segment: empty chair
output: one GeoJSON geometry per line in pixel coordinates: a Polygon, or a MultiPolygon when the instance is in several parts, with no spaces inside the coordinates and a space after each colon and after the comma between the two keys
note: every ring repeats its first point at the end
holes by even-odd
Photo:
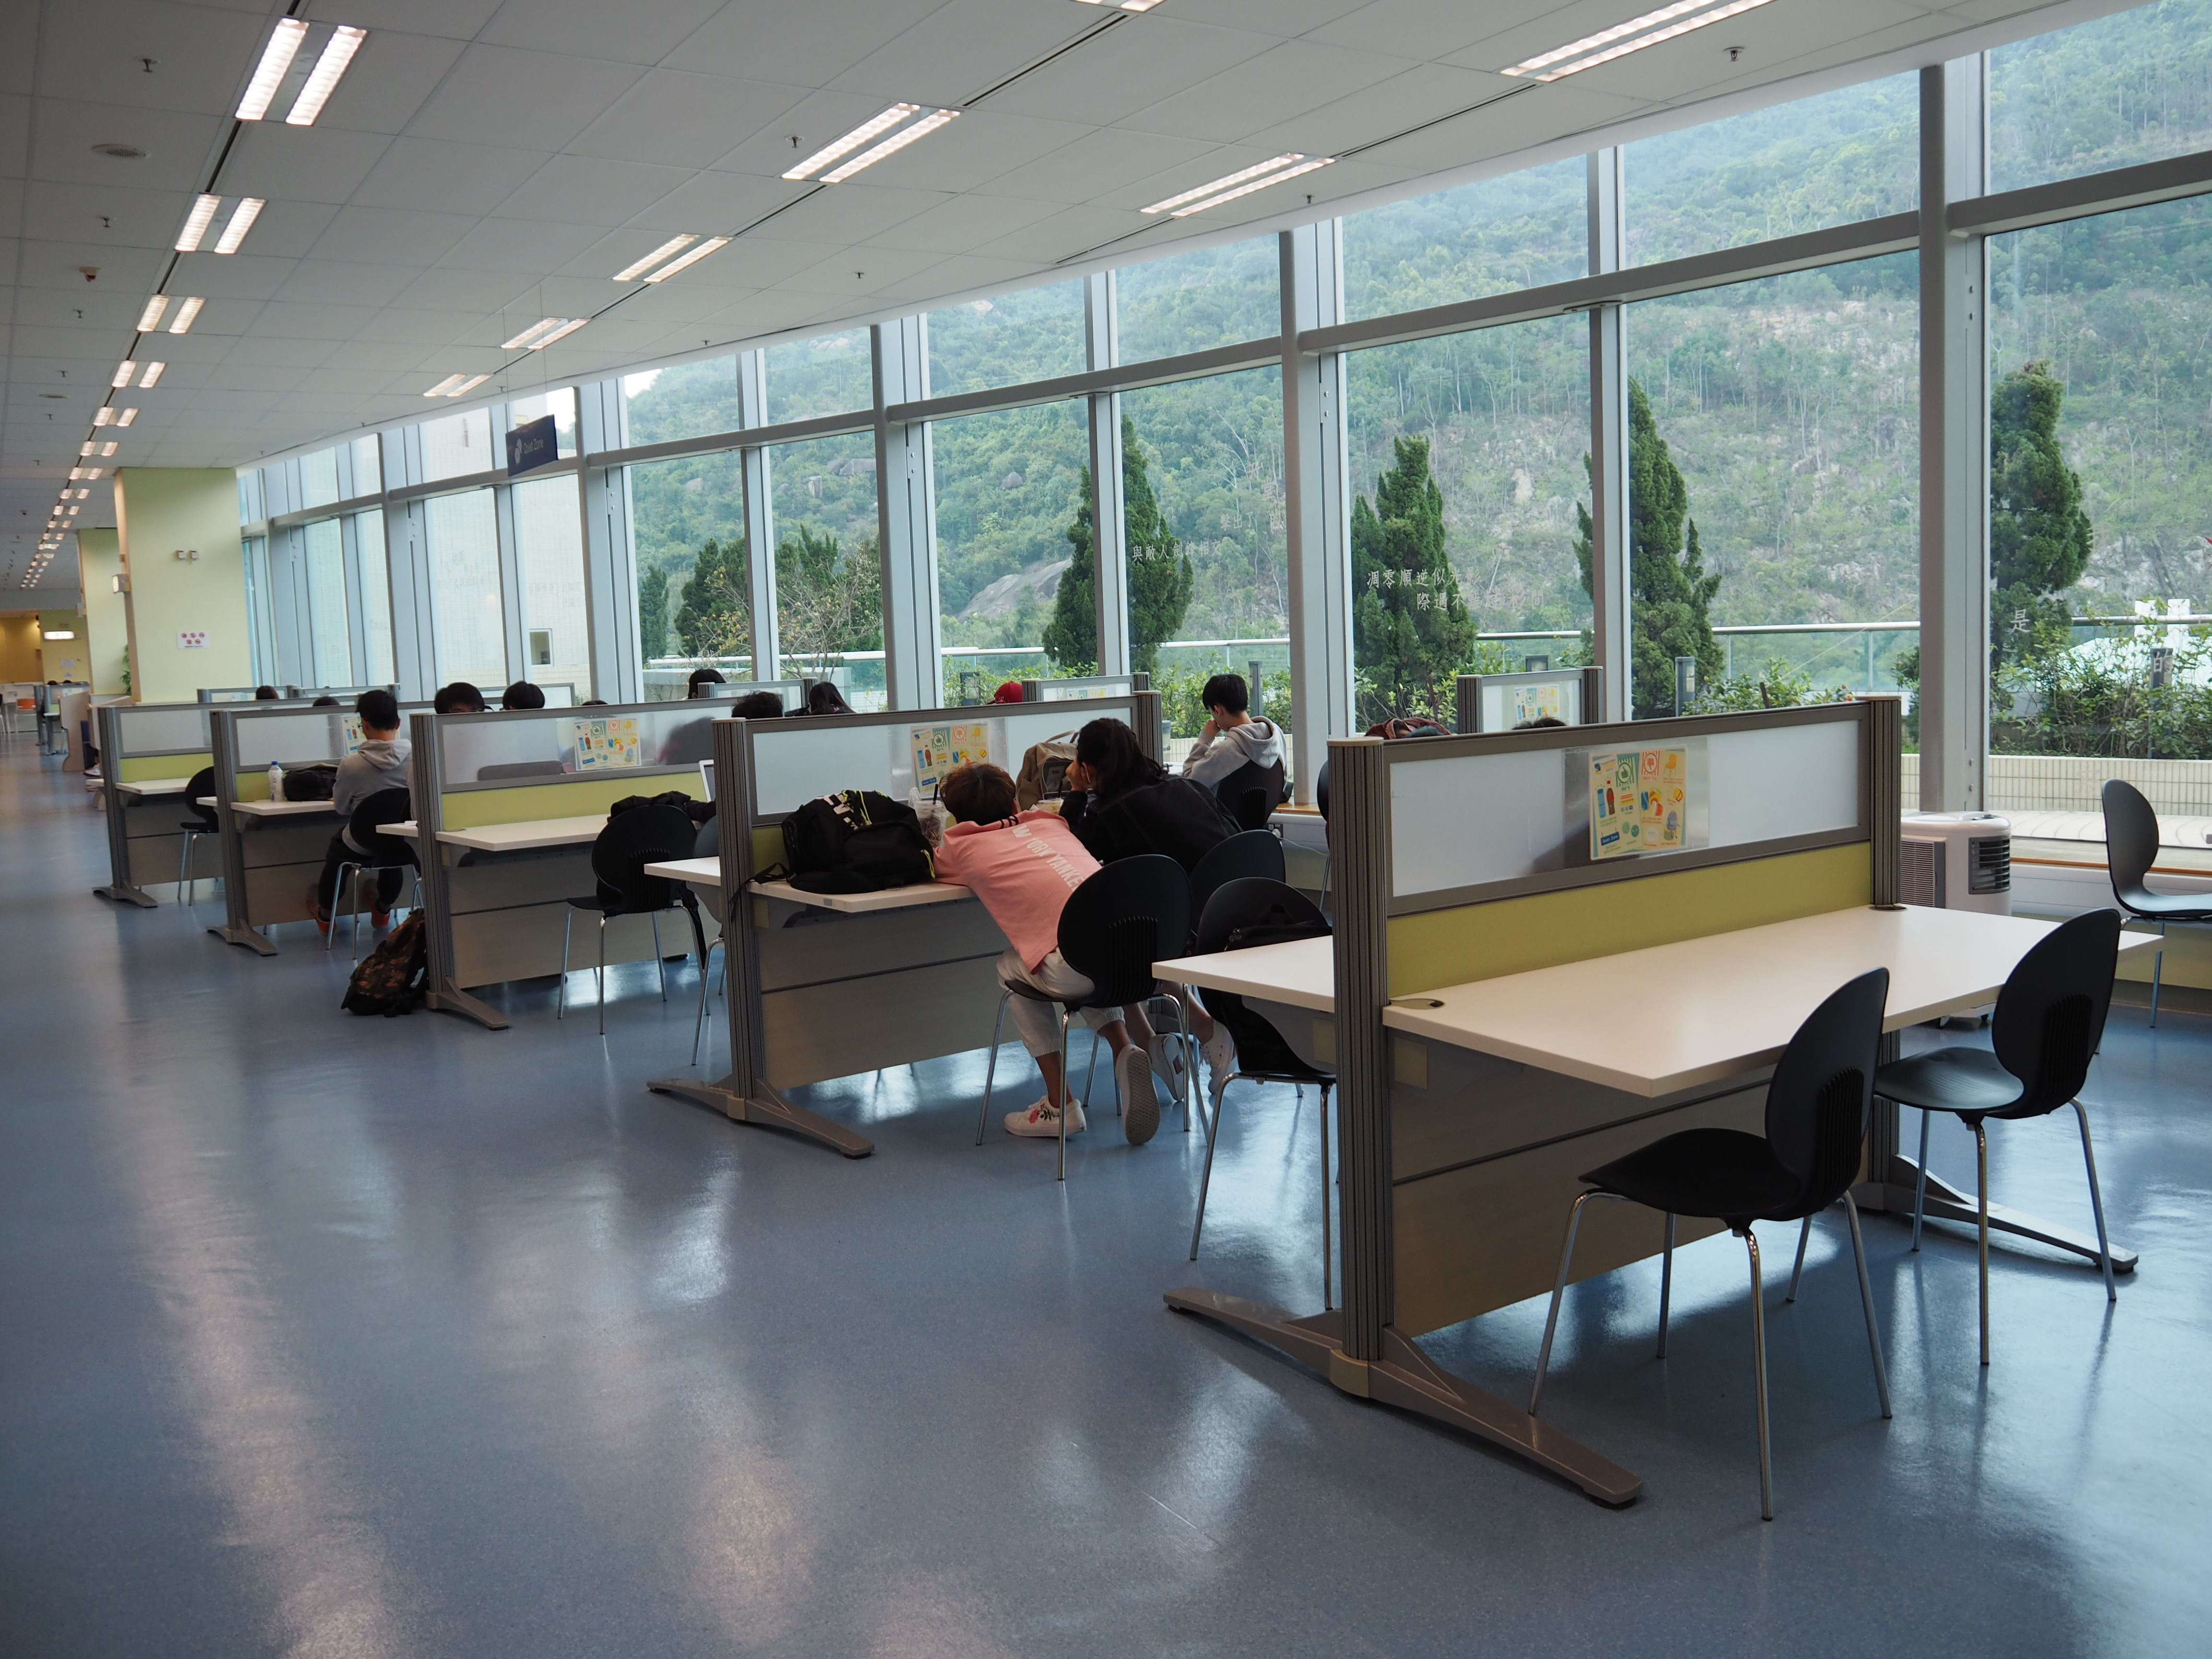
{"type": "Polygon", "coordinates": [[[2066,1104],[2076,1112],[2108,1302],[2116,1301],[2116,1287],[2086,1110],[2077,1097],[2101,1040],[2112,989],[2122,918],[2116,911],[2090,912],[2063,924],[2026,954],[2007,978],[1990,1021],[1991,1048],[1948,1046],[1883,1066],[1875,1078],[1875,1093],[1923,1112],[1911,1248],[1919,1249],[1925,1197],[1929,1114],[1938,1109],[1960,1116],[1976,1136],[1981,1364],[1989,1364],[1989,1238],[1986,1121],[2043,1116],[2066,1104]]]}
{"type": "Polygon", "coordinates": [[[1755,1404],[1763,1519],[1772,1520],[1763,1294],[1759,1252],[1753,1222],[1804,1220],[1840,1199],[1847,1212],[1882,1418],[1892,1413],[1858,1216],[1849,1188],[1860,1167],[1869,1121],[1888,981],[1887,969],[1878,969],[1850,981],[1831,995],[1800,1025],[1768,1084],[1764,1136],[1720,1127],[1693,1128],[1668,1135],[1579,1177],[1591,1187],[1573,1201],[1530,1399],[1529,1416],[1537,1413],[1583,1206],[1593,1198],[1619,1199],[1661,1211],[1666,1216],[1657,1353],[1665,1358],[1675,1218],[1680,1215],[1719,1219],[1747,1243],[1751,1281],[1755,1404]]]}
{"type": "Polygon", "coordinates": [[[534,776],[559,777],[565,775],[563,765],[558,758],[489,764],[479,768],[477,773],[477,781],[489,781],[534,776]]]}
{"type": "Polygon", "coordinates": [[[197,881],[190,874],[195,842],[199,836],[219,834],[220,825],[214,807],[200,805],[201,799],[214,795],[214,773],[211,766],[197,771],[185,784],[183,798],[189,817],[179,824],[183,838],[178,882],[189,904],[196,896],[197,881]]]}
{"type": "Polygon", "coordinates": [[[1200,859],[1189,875],[1190,913],[1194,923],[1201,919],[1214,892],[1230,881],[1255,877],[1279,883],[1285,879],[1285,866],[1282,842],[1265,828],[1242,831],[1217,844],[1200,859]]]}
{"type": "Polygon", "coordinates": [[[1217,797],[1245,831],[1264,829],[1284,797],[1286,769],[1279,759],[1264,765],[1249,761],[1214,785],[1217,797]]]}
{"type": "MultiPolygon", "coordinates": [[[[1210,989],[1204,994],[1206,1010],[1230,1031],[1237,1044],[1236,1069],[1225,1076],[1215,1076],[1206,1126],[1206,1151],[1188,1259],[1197,1261],[1214,1157],[1230,1081],[1317,1085],[1319,1091],[1324,1309],[1333,1308],[1332,1181],[1330,1152],[1329,1101],[1335,1077],[1299,1058],[1273,1025],[1231,993],[1210,989]]],[[[1195,953],[1207,954],[1304,938],[1326,937],[1332,930],[1316,906],[1279,878],[1249,878],[1225,882],[1212,893],[1199,923],[1195,953]]]]}
{"type": "MultiPolygon", "coordinates": [[[[2157,924],[2162,942],[2168,922],[2212,923],[2212,909],[2200,895],[2160,894],[2148,888],[2145,879],[2156,858],[2160,841],[2155,812],[2145,797],[2126,782],[2113,778],[2104,784],[2102,793],[2110,878],[2117,902],[2127,914],[2157,924]]],[[[2155,956],[2149,1025],[2155,1028],[2162,975],[2163,943],[2155,956]]]]}
{"type": "Polygon", "coordinates": [[[565,994],[574,915],[580,910],[598,915],[599,945],[594,977],[598,990],[599,1033],[605,1035],[605,932],[608,921],[619,916],[644,914],[651,915],[663,1001],[666,1000],[665,967],[660,945],[657,916],[663,911],[681,908],[690,916],[704,979],[705,942],[696,901],[688,884],[644,873],[647,864],[678,861],[691,856],[696,835],[687,812],[673,805],[651,805],[630,809],[611,819],[593,843],[590,864],[599,884],[595,894],[568,899],[569,912],[564,929],[563,966],[556,1018],[565,1018],[565,994]]]}
{"type": "MultiPolygon", "coordinates": [[[[1069,968],[1090,981],[1094,990],[1087,998],[1057,1002],[1060,1011],[1060,1072],[1063,1091],[1072,1097],[1067,1068],[1068,1027],[1072,1015],[1083,1010],[1121,1007],[1151,997],[1155,981],[1152,964],[1182,950],[1188,932],[1189,880],[1180,864],[1162,854],[1118,860],[1096,871],[1069,896],[1057,925],[1057,948],[1069,968]]],[[[1031,989],[1008,987],[1002,993],[976,1137],[980,1146],[989,1115],[999,1045],[1008,997],[1021,994],[1039,1001],[1054,1001],[1031,989]]],[[[1059,1179],[1065,1179],[1067,1109],[1060,1115],[1059,1179]]]]}
{"type": "MultiPolygon", "coordinates": [[[[349,902],[350,955],[358,957],[359,881],[362,876],[397,870],[415,875],[416,867],[414,844],[405,838],[383,834],[386,826],[407,821],[413,816],[410,792],[403,787],[388,787],[372,793],[355,807],[343,834],[349,848],[361,849],[357,857],[343,861],[338,866],[337,883],[331,897],[333,914],[337,894],[347,894],[349,902]]],[[[331,949],[335,932],[325,934],[325,949],[331,949]]]]}

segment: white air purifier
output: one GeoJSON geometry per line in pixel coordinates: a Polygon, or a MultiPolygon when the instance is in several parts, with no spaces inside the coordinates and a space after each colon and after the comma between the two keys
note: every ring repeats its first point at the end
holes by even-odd
{"type": "Polygon", "coordinates": [[[2011,832],[2009,821],[1996,814],[1970,813],[1906,813],[1901,817],[1901,899],[1905,903],[1929,908],[1966,909],[1999,915],[2011,914],[2011,832]]]}

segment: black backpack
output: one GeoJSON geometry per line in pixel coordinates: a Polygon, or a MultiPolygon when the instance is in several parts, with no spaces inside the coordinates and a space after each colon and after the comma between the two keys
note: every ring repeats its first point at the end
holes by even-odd
{"type": "Polygon", "coordinates": [[[353,971],[342,1008],[355,1014],[393,1017],[410,1014],[425,1000],[428,968],[427,938],[419,910],[409,917],[353,971]]]}
{"type": "Polygon", "coordinates": [[[872,791],[847,790],[806,802],[785,819],[781,826],[791,884],[808,892],[853,893],[880,890],[934,879],[930,843],[913,808],[872,791]]]}
{"type": "Polygon", "coordinates": [[[337,773],[336,766],[318,763],[287,770],[283,776],[283,797],[288,802],[330,800],[333,799],[337,773]]]}

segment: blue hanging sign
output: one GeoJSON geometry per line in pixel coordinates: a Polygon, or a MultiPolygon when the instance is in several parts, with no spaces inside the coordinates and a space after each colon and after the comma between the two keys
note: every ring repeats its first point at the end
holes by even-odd
{"type": "Polygon", "coordinates": [[[555,416],[549,415],[511,429],[507,434],[507,471],[511,477],[550,464],[558,459],[558,445],[555,416]]]}

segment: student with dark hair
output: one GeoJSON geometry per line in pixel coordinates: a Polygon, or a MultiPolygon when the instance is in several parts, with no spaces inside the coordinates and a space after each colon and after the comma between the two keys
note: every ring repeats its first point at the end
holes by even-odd
{"type": "Polygon", "coordinates": [[[434,710],[437,714],[487,713],[486,702],[477,687],[467,682],[456,681],[439,690],[434,696],[434,710]]]}
{"type": "Polygon", "coordinates": [[[756,692],[738,699],[731,706],[732,717],[750,720],[765,720],[782,717],[784,711],[781,699],[775,693],[756,692]]]}
{"type": "Polygon", "coordinates": [[[822,716],[850,714],[855,713],[834,684],[827,681],[816,681],[807,692],[806,709],[809,715],[822,716]]]}
{"type": "Polygon", "coordinates": [[[1210,678],[1200,692],[1200,701],[1210,716],[1182,764],[1182,775],[1218,792],[1234,775],[1251,767],[1249,776],[1256,786],[1261,774],[1278,785],[1285,757],[1281,732],[1273,722],[1249,714],[1248,686],[1242,675],[1224,672],[1210,678]]]}
{"type": "Polygon", "coordinates": [[[1565,728],[1568,723],[1558,718],[1547,714],[1517,723],[1511,729],[1516,732],[1539,729],[1565,728]]]}
{"type": "MultiPolygon", "coordinates": [[[[1042,809],[1018,811],[1014,781],[1002,769],[987,763],[970,763],[956,769],[939,783],[939,799],[957,821],[948,826],[934,862],[939,878],[971,887],[1011,945],[996,964],[1000,982],[1060,1000],[1089,995],[1093,982],[1069,967],[1056,945],[1060,916],[1071,894],[1100,867],[1056,814],[1042,809]]],[[[1057,1137],[1064,1109],[1070,1136],[1085,1128],[1082,1102],[1070,1099],[1061,1068],[1060,1022],[1051,1004],[1017,994],[1008,1002],[1018,1034],[1042,1076],[1046,1094],[1027,1109],[1006,1114],[1004,1127],[1015,1136],[1057,1137]]],[[[1075,1023],[1101,1033],[1111,1048],[1122,1102],[1124,1133],[1133,1146],[1148,1140],[1158,1127],[1159,1108],[1146,1057],[1132,1041],[1131,1026],[1111,1009],[1091,1009],[1074,1015],[1075,1023]]]]}
{"type": "Polygon", "coordinates": [[[708,685],[726,684],[724,674],[711,667],[702,667],[694,670],[689,678],[686,700],[695,700],[706,697],[708,694],[702,689],[708,685]]]}
{"type": "MultiPolygon", "coordinates": [[[[355,708],[364,734],[359,749],[339,763],[331,802],[342,826],[328,845],[323,872],[309,892],[319,930],[329,933],[342,865],[369,856],[349,839],[348,824],[353,812],[366,799],[386,788],[409,788],[411,744],[398,735],[401,720],[396,699],[390,691],[377,687],[361,694],[355,708]]],[[[404,872],[395,868],[379,872],[372,920],[375,927],[388,926],[390,908],[398,894],[404,872]]]]}
{"type": "Polygon", "coordinates": [[[256,701],[270,701],[280,700],[280,695],[276,688],[272,685],[264,684],[257,688],[254,696],[256,701]]]}
{"type": "Polygon", "coordinates": [[[311,707],[315,708],[336,708],[341,706],[338,698],[327,695],[322,695],[314,699],[311,707]]]}
{"type": "Polygon", "coordinates": [[[507,711],[543,709],[547,704],[543,689],[526,680],[518,680],[506,689],[502,695],[501,708],[507,711]]]}

